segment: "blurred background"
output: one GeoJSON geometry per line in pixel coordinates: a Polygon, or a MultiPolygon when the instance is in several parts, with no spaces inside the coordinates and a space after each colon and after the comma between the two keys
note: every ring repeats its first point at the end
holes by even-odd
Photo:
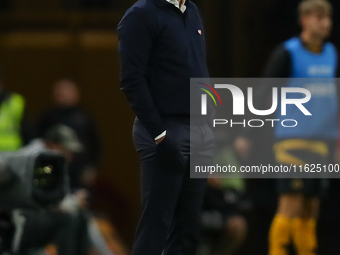
{"type": "MultiPolygon", "coordinates": [[[[132,241],[140,210],[138,158],[133,146],[131,134],[134,117],[123,94],[119,89],[119,66],[117,50],[118,41],[116,31],[117,24],[124,13],[135,1],[132,0],[0,0],[0,67],[3,84],[7,90],[19,93],[25,98],[27,117],[33,128],[38,135],[50,107],[56,104],[56,82],[65,79],[74,81],[79,90],[78,100],[82,109],[88,113],[94,126],[97,148],[93,153],[97,175],[91,189],[91,209],[106,216],[115,227],[126,247],[131,247],[132,241]]],[[[212,77],[260,77],[265,63],[273,49],[281,42],[299,33],[299,27],[297,21],[297,0],[193,0],[199,7],[204,18],[207,40],[209,69],[212,77]]],[[[340,1],[333,0],[334,8],[334,28],[331,40],[340,48],[340,1]]],[[[275,195],[272,195],[268,211],[269,219],[275,208],[275,195]]],[[[263,254],[250,252],[252,241],[248,241],[248,248],[243,247],[239,254],[263,254]]],[[[262,189],[260,184],[254,188],[262,189]]]]}

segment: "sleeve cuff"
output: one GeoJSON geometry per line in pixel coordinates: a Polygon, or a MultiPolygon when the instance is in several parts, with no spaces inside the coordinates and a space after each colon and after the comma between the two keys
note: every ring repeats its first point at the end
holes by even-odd
{"type": "Polygon", "coordinates": [[[153,139],[156,140],[157,140],[165,136],[166,134],[166,130],[163,132],[155,138],[153,139]]]}

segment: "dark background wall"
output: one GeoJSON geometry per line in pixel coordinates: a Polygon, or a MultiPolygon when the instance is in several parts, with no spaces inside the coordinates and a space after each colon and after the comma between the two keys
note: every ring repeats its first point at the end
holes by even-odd
{"type": "MultiPolygon", "coordinates": [[[[8,88],[24,95],[31,120],[35,121],[39,115],[50,103],[51,86],[55,80],[61,77],[70,77],[79,83],[83,99],[82,103],[92,114],[97,122],[104,149],[95,196],[95,208],[109,215],[117,226],[124,240],[130,245],[132,241],[134,229],[139,216],[139,176],[137,156],[134,150],[131,137],[132,122],[134,117],[119,89],[119,67],[117,55],[117,38],[115,31],[117,23],[125,11],[134,1],[117,1],[103,0],[99,1],[83,0],[18,0],[8,1],[2,0],[0,6],[3,10],[0,14],[0,66],[8,88]]],[[[205,23],[208,47],[208,60],[211,77],[257,77],[261,75],[263,66],[270,53],[277,44],[299,32],[296,15],[297,0],[201,0],[196,2],[202,11],[205,23]]],[[[339,46],[339,2],[333,1],[335,6],[335,24],[332,39],[339,46]]]]}

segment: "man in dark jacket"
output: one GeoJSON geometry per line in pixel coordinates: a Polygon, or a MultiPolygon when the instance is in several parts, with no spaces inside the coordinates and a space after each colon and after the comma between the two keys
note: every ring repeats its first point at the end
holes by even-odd
{"type": "Polygon", "coordinates": [[[200,215],[206,182],[206,178],[196,179],[190,178],[190,159],[197,157],[204,163],[210,162],[214,145],[214,139],[212,131],[207,122],[206,116],[202,116],[190,114],[190,78],[208,78],[204,32],[202,22],[199,12],[195,4],[190,0],[183,1],[171,0],[138,0],[125,14],[118,26],[119,40],[119,49],[121,68],[121,87],[137,117],[134,122],[133,131],[134,142],[141,161],[142,213],[136,232],[132,255],[160,255],[163,251],[165,255],[175,254],[188,255],[195,254],[200,228],[200,215]],[[190,145],[195,144],[195,149],[190,145]]]}

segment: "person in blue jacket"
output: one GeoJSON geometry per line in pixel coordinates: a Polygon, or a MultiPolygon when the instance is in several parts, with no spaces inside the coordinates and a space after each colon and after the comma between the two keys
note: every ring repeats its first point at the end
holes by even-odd
{"type": "MultiPolygon", "coordinates": [[[[337,51],[334,45],[326,40],[330,34],[332,23],[332,6],[327,0],[303,0],[299,6],[299,17],[302,30],[300,36],[291,38],[276,48],[269,61],[266,68],[265,77],[272,78],[294,78],[279,86],[304,88],[310,91],[311,99],[303,105],[313,116],[306,116],[296,105],[287,105],[286,115],[281,115],[280,105],[276,117],[280,122],[285,119],[295,119],[299,124],[293,128],[287,128],[282,125],[275,125],[274,130],[274,150],[276,161],[280,164],[300,166],[304,167],[308,164],[319,163],[323,166],[331,162],[332,154],[338,134],[339,92],[334,78],[338,77],[339,72],[337,51]]],[[[277,211],[272,223],[269,235],[269,255],[288,255],[288,248],[292,240],[298,255],[314,255],[317,251],[316,225],[319,212],[320,198],[325,195],[328,185],[327,179],[286,178],[278,180],[277,184],[279,195],[279,203],[277,211]]],[[[246,156],[250,147],[250,132],[245,132],[244,136],[236,139],[235,146],[240,155],[246,156]]],[[[259,105],[263,104],[271,93],[272,87],[267,85],[261,86],[254,104],[259,105]]],[[[296,98],[296,93],[289,93],[286,98],[296,98]]]]}

